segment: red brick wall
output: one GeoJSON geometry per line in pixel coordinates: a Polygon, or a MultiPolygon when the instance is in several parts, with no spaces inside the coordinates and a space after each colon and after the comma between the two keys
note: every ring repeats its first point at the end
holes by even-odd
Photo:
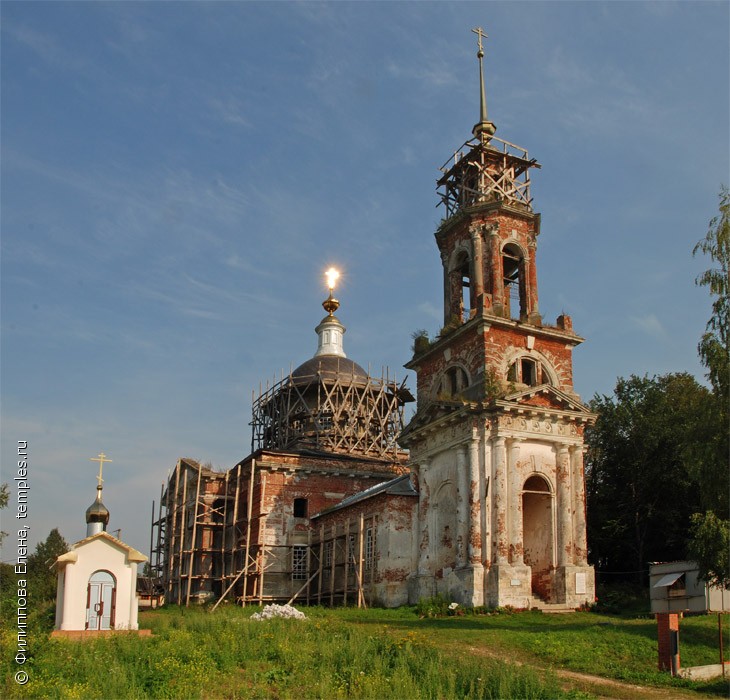
{"type": "MultiPolygon", "coordinates": [[[[659,670],[671,670],[672,650],[672,632],[679,632],[679,613],[656,613],[658,632],[658,666],[659,670]]],[[[679,651],[677,648],[677,670],[679,670],[679,651]]]]}

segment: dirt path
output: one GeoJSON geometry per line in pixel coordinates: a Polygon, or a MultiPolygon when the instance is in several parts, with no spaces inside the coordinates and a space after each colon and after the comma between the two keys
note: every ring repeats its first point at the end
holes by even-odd
{"type": "MultiPolygon", "coordinates": [[[[674,688],[659,688],[648,686],[641,686],[625,682],[584,673],[549,667],[541,667],[550,670],[560,679],[565,681],[561,684],[565,690],[578,690],[592,694],[601,699],[644,700],[692,699],[697,700],[700,696],[695,692],[674,688]]],[[[526,664],[492,650],[478,647],[468,646],[469,651],[476,656],[482,656],[507,661],[512,664],[522,666],[526,664]]],[[[540,668],[532,662],[528,665],[534,668],[540,668]]]]}

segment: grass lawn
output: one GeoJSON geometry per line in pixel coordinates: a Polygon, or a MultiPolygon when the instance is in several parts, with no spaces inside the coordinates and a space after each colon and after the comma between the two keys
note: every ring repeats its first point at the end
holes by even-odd
{"type": "MultiPolygon", "coordinates": [[[[544,615],[537,612],[419,619],[414,609],[378,610],[303,608],[309,620],[250,621],[254,608],[222,607],[212,614],[202,609],[167,608],[142,614],[139,623],[155,632],[148,640],[127,635],[81,643],[48,639],[47,633],[38,631],[29,636],[31,657],[24,667],[32,680],[22,688],[13,682],[14,637],[9,630],[2,631],[2,697],[103,698],[389,698],[586,698],[585,694],[564,689],[564,685],[549,669],[563,668],[667,689],[669,698],[674,687],[698,695],[727,695],[727,684],[686,682],[656,671],[656,622],[652,619],[631,619],[587,613],[544,615]]],[[[680,627],[682,662],[684,666],[717,663],[717,617],[684,618],[680,627]]]]}
{"type": "MultiPolygon", "coordinates": [[[[553,615],[534,612],[425,619],[414,619],[395,610],[388,619],[388,611],[370,611],[373,616],[379,613],[383,623],[398,631],[417,631],[437,643],[442,651],[458,656],[475,651],[496,657],[507,658],[527,664],[566,669],[644,685],[684,688],[728,697],[728,683],[720,681],[699,683],[676,679],[657,669],[657,627],[654,618],[625,618],[587,612],[553,615]]],[[[719,663],[717,615],[685,617],[680,623],[680,652],[682,667],[719,663]]],[[[357,610],[339,612],[354,624],[371,624],[357,610]]],[[[728,616],[724,616],[725,650],[730,647],[728,616]]]]}

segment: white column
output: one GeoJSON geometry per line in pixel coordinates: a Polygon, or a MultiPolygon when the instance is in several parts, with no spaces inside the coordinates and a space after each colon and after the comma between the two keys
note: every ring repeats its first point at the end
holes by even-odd
{"type": "Polygon", "coordinates": [[[510,534],[509,548],[513,564],[520,565],[524,564],[523,549],[522,487],[521,473],[518,468],[518,464],[520,453],[520,439],[510,439],[508,449],[508,471],[510,486],[510,499],[509,512],[510,534]]]}
{"type": "Polygon", "coordinates": [[[429,490],[426,478],[426,474],[428,469],[428,460],[420,460],[418,473],[419,477],[419,492],[418,521],[419,525],[416,538],[419,550],[418,557],[418,574],[423,575],[427,574],[428,570],[430,543],[428,521],[429,495],[429,490]]]}
{"type": "Polygon", "coordinates": [[[135,630],[138,629],[138,600],[136,592],[137,574],[137,563],[133,561],[130,565],[130,594],[129,617],[129,629],[135,630]]]}
{"type": "Polygon", "coordinates": [[[64,630],[69,629],[73,629],[73,613],[74,607],[79,608],[81,604],[80,600],[75,600],[77,597],[82,598],[84,612],[86,608],[86,588],[81,591],[75,591],[76,583],[76,578],[73,564],[70,563],[65,566],[64,573],[64,584],[62,608],[62,617],[60,629],[64,630]]]}
{"type": "Polygon", "coordinates": [[[452,315],[451,310],[451,280],[449,268],[449,255],[445,252],[441,252],[441,258],[443,269],[444,304],[444,325],[448,324],[452,315]]]}
{"type": "Polygon", "coordinates": [[[584,465],[584,447],[580,445],[571,448],[571,460],[573,483],[574,513],[574,541],[575,563],[579,566],[587,566],[587,537],[586,514],[586,503],[584,465]]]}
{"type": "Polygon", "coordinates": [[[558,525],[558,567],[572,564],[572,518],[570,493],[571,489],[570,478],[570,458],[567,444],[557,444],[556,449],[556,471],[557,493],[558,525]]]}
{"type": "Polygon", "coordinates": [[[413,535],[411,539],[411,572],[418,572],[420,552],[420,534],[421,530],[420,523],[420,501],[421,479],[419,473],[420,466],[414,463],[411,467],[411,479],[419,494],[419,501],[412,513],[412,518],[411,527],[413,535]]]}
{"type": "Polygon", "coordinates": [[[482,545],[480,521],[481,505],[481,480],[479,439],[478,430],[474,428],[469,447],[469,489],[468,546],[468,561],[471,566],[480,565],[482,558],[482,545]]]}
{"type": "Polygon", "coordinates": [[[484,420],[481,427],[481,445],[480,482],[481,520],[480,524],[482,537],[482,563],[492,561],[491,530],[491,492],[492,485],[491,481],[492,449],[488,437],[488,423],[484,420]]]}
{"type": "Polygon", "coordinates": [[[466,564],[466,560],[468,536],[468,519],[469,497],[467,455],[467,448],[463,444],[456,447],[457,495],[457,516],[456,567],[462,567],[466,564]]]}
{"type": "Polygon", "coordinates": [[[508,564],[507,519],[506,461],[505,439],[501,437],[493,438],[492,460],[493,501],[492,526],[493,537],[496,546],[493,555],[493,561],[497,564],[508,564]]]}

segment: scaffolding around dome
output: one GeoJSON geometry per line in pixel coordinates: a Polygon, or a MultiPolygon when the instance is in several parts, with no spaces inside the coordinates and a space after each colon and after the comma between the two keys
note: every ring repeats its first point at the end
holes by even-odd
{"type": "Polygon", "coordinates": [[[404,405],[414,400],[404,381],[399,383],[388,375],[376,379],[348,358],[326,355],[309,360],[285,377],[264,388],[260,388],[258,398],[254,396],[252,404],[252,452],[261,449],[299,450],[306,449],[381,458],[389,454],[396,455],[401,451],[397,444],[397,438],[404,425],[404,405]]]}

